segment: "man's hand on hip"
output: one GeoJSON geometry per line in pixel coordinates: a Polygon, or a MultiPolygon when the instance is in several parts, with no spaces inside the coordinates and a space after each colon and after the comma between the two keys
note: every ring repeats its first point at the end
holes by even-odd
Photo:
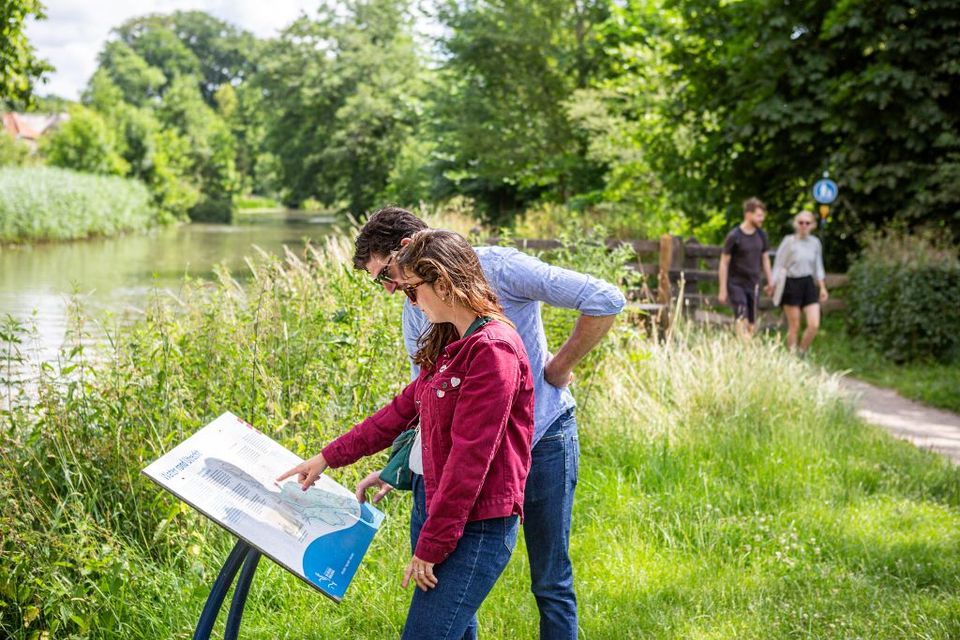
{"type": "Polygon", "coordinates": [[[556,387],[561,388],[569,386],[574,380],[574,373],[570,370],[566,370],[561,368],[556,358],[551,358],[547,363],[544,369],[544,377],[548,383],[556,387]]]}

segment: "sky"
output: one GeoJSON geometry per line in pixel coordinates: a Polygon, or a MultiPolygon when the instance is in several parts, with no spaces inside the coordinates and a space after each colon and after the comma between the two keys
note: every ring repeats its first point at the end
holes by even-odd
{"type": "Polygon", "coordinates": [[[151,13],[167,13],[177,10],[201,10],[252,32],[259,37],[270,37],[304,13],[312,14],[320,3],[316,0],[43,0],[47,17],[44,21],[31,21],[28,25],[27,34],[39,57],[48,60],[57,70],[47,75],[48,82],[36,88],[39,95],[53,94],[70,99],[78,99],[89,78],[96,69],[96,58],[112,28],[133,17],[151,13]]]}

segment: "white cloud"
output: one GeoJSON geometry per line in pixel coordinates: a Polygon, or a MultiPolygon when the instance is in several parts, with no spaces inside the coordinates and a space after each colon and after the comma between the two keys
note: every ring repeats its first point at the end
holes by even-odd
{"type": "Polygon", "coordinates": [[[44,0],[47,17],[46,21],[31,21],[26,32],[40,57],[49,61],[57,70],[48,75],[49,82],[37,91],[41,94],[51,93],[76,100],[97,66],[96,58],[112,28],[131,18],[149,13],[166,13],[178,10],[202,10],[252,32],[260,37],[269,37],[291,22],[303,12],[313,13],[318,5],[317,0],[44,0]]]}

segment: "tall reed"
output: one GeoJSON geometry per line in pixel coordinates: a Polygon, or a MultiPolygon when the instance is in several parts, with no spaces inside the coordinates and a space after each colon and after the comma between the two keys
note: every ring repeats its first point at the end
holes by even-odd
{"type": "Polygon", "coordinates": [[[125,231],[144,229],[157,224],[156,215],[150,204],[150,196],[145,186],[138,181],[116,177],[88,175],[68,170],[48,167],[25,167],[21,168],[0,168],[0,242],[17,242],[78,239],[96,236],[109,236],[125,231]]]}

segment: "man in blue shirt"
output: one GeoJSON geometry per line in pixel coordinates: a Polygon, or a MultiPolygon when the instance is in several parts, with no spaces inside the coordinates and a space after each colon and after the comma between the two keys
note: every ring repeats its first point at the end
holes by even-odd
{"type": "MultiPolygon", "coordinates": [[[[525,489],[524,512],[524,535],[530,564],[532,587],[540,613],[540,637],[547,640],[577,638],[577,609],[569,551],[570,524],[579,464],[579,449],[574,399],[568,389],[576,364],[604,338],[626,301],[616,286],[583,274],[552,266],[510,247],[479,247],[476,251],[487,280],[497,295],[507,317],[514,323],[528,353],[535,386],[535,428],[531,468],[525,489]],[[581,312],[572,333],[554,355],[549,354],[540,311],[541,302],[581,312]]],[[[391,294],[395,292],[400,273],[393,261],[394,252],[409,242],[410,236],[428,226],[413,214],[399,207],[388,207],[375,212],[360,231],[355,243],[354,267],[366,271],[391,294]]],[[[429,325],[421,311],[406,301],[403,310],[403,332],[406,349],[411,356],[417,351],[417,339],[429,325]]],[[[391,488],[380,481],[376,471],[360,482],[356,493],[361,500],[369,487],[379,488],[372,501],[379,501],[391,488]]],[[[423,502],[422,483],[414,482],[414,505],[423,502]]],[[[419,471],[419,448],[415,444],[410,461],[412,470],[419,471]]],[[[465,637],[475,636],[475,624],[465,637]]],[[[413,366],[413,378],[419,373],[413,366]]]]}

